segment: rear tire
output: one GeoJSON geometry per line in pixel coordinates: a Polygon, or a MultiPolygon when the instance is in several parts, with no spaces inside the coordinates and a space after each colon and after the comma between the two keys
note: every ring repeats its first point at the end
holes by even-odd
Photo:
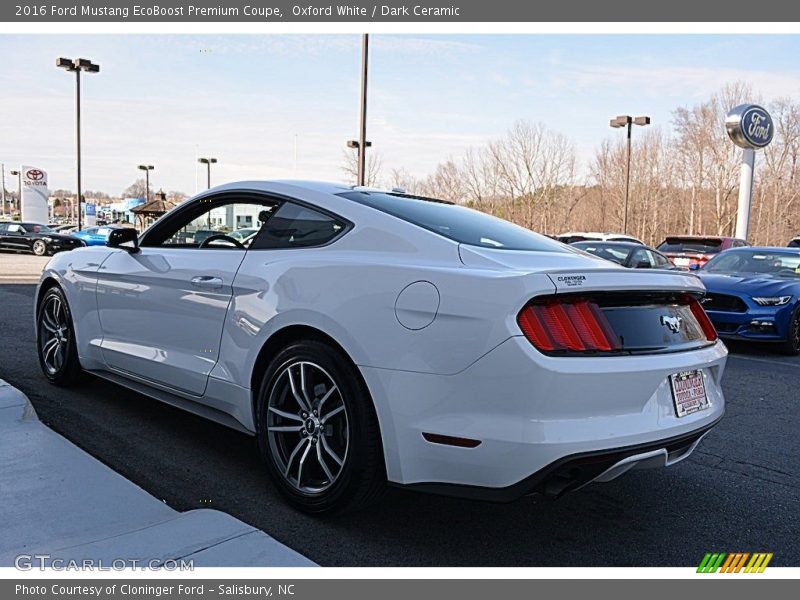
{"type": "Polygon", "coordinates": [[[32,249],[33,253],[37,256],[44,256],[47,252],[47,247],[46,243],[42,240],[36,240],[33,242],[32,249]]]}
{"type": "Polygon", "coordinates": [[[375,501],[385,487],[386,476],[379,427],[371,398],[355,366],[341,351],[317,340],[305,340],[292,343],[278,353],[264,375],[258,394],[256,408],[256,425],[259,450],[268,467],[271,478],[281,493],[295,508],[310,514],[335,514],[357,510],[375,501]]]}
{"type": "Polygon", "coordinates": [[[787,339],[782,345],[782,352],[787,355],[794,356],[800,355],[800,304],[796,309],[794,314],[789,324],[787,339]]]}
{"type": "Polygon", "coordinates": [[[48,381],[57,386],[70,386],[83,382],[87,375],[80,366],[75,338],[72,316],[63,290],[57,285],[47,290],[43,296],[37,309],[37,352],[41,369],[48,381]]]}

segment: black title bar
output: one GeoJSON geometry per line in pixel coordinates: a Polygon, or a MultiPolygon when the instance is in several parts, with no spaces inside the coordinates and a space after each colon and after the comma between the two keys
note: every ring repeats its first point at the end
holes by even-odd
{"type": "Polygon", "coordinates": [[[667,2],[646,2],[634,0],[412,0],[405,2],[393,0],[375,1],[356,0],[349,2],[266,0],[237,0],[225,2],[209,0],[110,0],[15,2],[0,3],[0,21],[11,22],[319,22],[662,22],[785,22],[800,21],[800,3],[791,3],[784,0],[760,0],[755,5],[752,1],[730,0],[722,3],[691,0],[671,0],[667,2]]]}

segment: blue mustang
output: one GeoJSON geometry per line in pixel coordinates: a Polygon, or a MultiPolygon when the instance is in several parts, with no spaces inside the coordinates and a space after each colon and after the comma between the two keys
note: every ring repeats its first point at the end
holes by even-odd
{"type": "Polygon", "coordinates": [[[87,246],[105,245],[112,230],[120,227],[112,224],[106,226],[95,226],[79,231],[73,233],[72,235],[82,240],[87,246]]]}
{"type": "Polygon", "coordinates": [[[727,250],[719,254],[697,271],[709,292],[703,301],[703,305],[721,337],[779,343],[783,351],[792,355],[800,354],[800,248],[770,247],[746,247],[727,250]]]}

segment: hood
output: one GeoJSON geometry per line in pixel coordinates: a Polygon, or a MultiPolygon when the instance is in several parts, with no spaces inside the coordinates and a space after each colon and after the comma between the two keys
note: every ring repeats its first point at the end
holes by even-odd
{"type": "Polygon", "coordinates": [[[700,271],[698,275],[706,286],[709,292],[714,292],[732,294],[742,293],[761,296],[796,295],[800,294],[800,279],[772,276],[765,274],[749,274],[745,273],[733,274],[720,274],[704,273],[700,271]]]}
{"type": "Polygon", "coordinates": [[[557,293],[572,293],[586,291],[621,290],[677,290],[704,293],[705,289],[699,279],[693,273],[670,270],[648,269],[629,269],[611,262],[571,248],[566,252],[498,250],[460,244],[459,251],[462,263],[467,266],[480,268],[509,269],[523,273],[539,273],[547,275],[555,286],[557,293]]]}
{"type": "Polygon", "coordinates": [[[31,234],[35,237],[42,238],[50,238],[54,240],[65,241],[74,241],[76,238],[71,235],[67,235],[53,232],[38,232],[40,233],[31,234]]]}

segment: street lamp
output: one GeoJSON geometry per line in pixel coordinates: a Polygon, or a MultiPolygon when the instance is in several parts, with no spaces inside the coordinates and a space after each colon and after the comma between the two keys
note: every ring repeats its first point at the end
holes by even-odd
{"type": "Polygon", "coordinates": [[[627,127],[627,159],[624,209],[623,232],[627,234],[628,220],[629,190],[630,178],[631,150],[631,139],[632,125],[645,126],[651,124],[651,118],[647,116],[632,117],[627,115],[622,115],[610,120],[610,126],[613,128],[620,128],[627,127]]]}
{"type": "Polygon", "coordinates": [[[217,163],[217,158],[198,158],[198,162],[206,165],[207,169],[207,188],[210,189],[211,185],[211,165],[217,163]]]}
{"type": "MultiPolygon", "coordinates": [[[[17,203],[18,209],[21,213],[21,194],[22,192],[21,173],[19,170],[10,170],[9,173],[13,176],[17,176],[18,180],[18,188],[17,203]]],[[[13,215],[13,208],[12,213],[13,215]]]]}
{"type": "Polygon", "coordinates": [[[77,228],[81,231],[81,125],[81,99],[80,76],[81,72],[94,73],[98,73],[101,67],[87,59],[78,58],[73,60],[61,57],[56,59],[56,66],[65,70],[76,74],[76,139],[77,191],[78,211],[77,218],[77,228]]]}
{"type": "Polygon", "coordinates": [[[145,171],[146,183],[146,202],[150,202],[150,192],[149,175],[150,171],[154,169],[154,165],[140,165],[136,168],[145,171]]]}
{"type": "Polygon", "coordinates": [[[369,34],[362,34],[362,41],[361,83],[360,100],[359,139],[347,141],[347,147],[358,150],[357,165],[357,185],[364,186],[366,179],[366,148],[371,146],[371,142],[366,141],[367,90],[368,58],[369,34]]]}

